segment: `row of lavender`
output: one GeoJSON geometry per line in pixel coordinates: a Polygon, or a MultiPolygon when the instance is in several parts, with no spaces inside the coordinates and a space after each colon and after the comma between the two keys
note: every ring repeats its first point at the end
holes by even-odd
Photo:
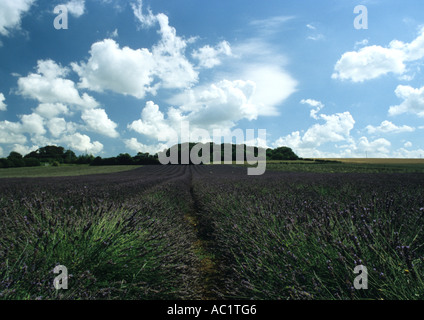
{"type": "Polygon", "coordinates": [[[230,167],[198,168],[193,179],[193,188],[196,200],[201,231],[204,237],[210,240],[210,250],[214,252],[220,264],[222,278],[217,280],[216,291],[222,298],[271,299],[424,299],[424,174],[354,174],[268,173],[261,177],[246,177],[243,171],[230,167]],[[353,271],[358,264],[367,268],[367,289],[356,289],[354,283],[358,275],[353,271]]]}
{"type": "Polygon", "coordinates": [[[199,260],[192,247],[196,235],[184,218],[187,208],[186,200],[189,196],[190,175],[188,168],[181,166],[151,166],[123,173],[80,177],[35,179],[3,179],[0,184],[0,299],[198,299],[199,276],[198,269],[199,260]],[[68,271],[68,290],[56,290],[52,284],[56,275],[52,272],[57,265],[64,265],[68,271]]]}

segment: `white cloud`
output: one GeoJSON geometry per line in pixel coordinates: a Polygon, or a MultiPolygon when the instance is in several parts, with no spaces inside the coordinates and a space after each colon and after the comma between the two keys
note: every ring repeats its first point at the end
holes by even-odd
{"type": "Polygon", "coordinates": [[[256,84],[252,81],[234,80],[236,81],[222,80],[223,81],[203,87],[198,87],[179,96],[175,101],[180,102],[182,106],[179,108],[181,112],[188,113],[187,118],[192,124],[204,127],[206,129],[220,127],[232,127],[238,121],[242,119],[252,120],[257,119],[261,106],[253,104],[252,99],[256,92],[256,84]]]}
{"type": "Polygon", "coordinates": [[[25,134],[31,135],[31,139],[36,140],[43,136],[46,132],[44,120],[42,117],[35,113],[31,113],[33,114],[19,116],[20,120],[19,122],[15,122],[3,121],[0,122],[0,143],[5,144],[24,144],[27,142],[27,138],[25,134]]]}
{"type": "Polygon", "coordinates": [[[196,58],[199,62],[199,67],[205,68],[209,69],[221,64],[220,56],[232,56],[232,53],[230,45],[227,41],[223,41],[214,47],[207,45],[199,49],[193,51],[192,56],[195,60],[196,58]]]}
{"type": "Polygon", "coordinates": [[[356,51],[344,53],[340,59],[336,64],[335,71],[332,76],[333,79],[337,79],[344,80],[348,79],[354,82],[364,82],[362,81],[373,79],[391,72],[400,75],[404,73],[406,69],[404,62],[405,59],[404,54],[401,50],[390,48],[384,48],[376,45],[362,48],[357,52],[356,51]]]}
{"type": "Polygon", "coordinates": [[[396,40],[391,41],[388,47],[384,47],[375,45],[361,48],[359,51],[345,52],[335,65],[335,71],[331,78],[343,80],[349,79],[354,82],[361,82],[379,77],[389,73],[393,73],[403,77],[405,79],[404,74],[407,70],[406,63],[418,60],[424,57],[424,28],[422,28],[418,36],[412,42],[406,43],[396,40]]]}
{"type": "Polygon", "coordinates": [[[362,153],[362,154],[366,152],[369,158],[370,157],[387,157],[390,151],[391,143],[387,140],[383,138],[380,138],[373,141],[369,141],[367,137],[361,137],[358,142],[356,148],[358,152],[362,153]]]}
{"type": "Polygon", "coordinates": [[[319,119],[318,115],[318,112],[324,108],[324,104],[323,104],[319,101],[312,99],[303,99],[299,102],[302,104],[306,104],[313,108],[315,108],[310,111],[310,116],[315,119],[319,119]]]}
{"type": "Polygon", "coordinates": [[[326,115],[322,114],[318,117],[326,122],[323,124],[316,124],[309,128],[303,135],[298,131],[292,133],[284,137],[280,137],[273,145],[277,147],[282,146],[287,146],[297,150],[313,150],[326,143],[348,141],[350,138],[350,131],[354,128],[355,121],[349,112],[342,113],[338,113],[331,115],[326,115]]]}
{"type": "Polygon", "coordinates": [[[113,39],[107,39],[93,44],[90,51],[90,57],[87,63],[83,62],[79,64],[74,63],[70,64],[80,77],[79,87],[101,92],[109,90],[126,95],[131,95],[140,99],[144,98],[147,93],[155,94],[159,88],[176,89],[182,89],[190,87],[198,81],[198,75],[193,66],[187,59],[184,54],[187,45],[187,41],[177,36],[175,29],[169,25],[167,16],[159,13],[156,17],[160,27],[161,40],[150,50],[145,48],[135,50],[128,47],[121,48],[113,39]]]}
{"type": "Polygon", "coordinates": [[[22,132],[23,132],[35,135],[43,135],[47,132],[46,131],[44,127],[44,119],[36,113],[33,113],[29,115],[23,115],[19,117],[21,118],[22,132]]]}
{"type": "Polygon", "coordinates": [[[0,0],[0,35],[8,36],[13,29],[19,29],[20,27],[22,17],[24,13],[28,12],[30,8],[35,1],[36,0],[0,0]]]}
{"type": "Polygon", "coordinates": [[[85,0],[72,0],[65,4],[70,14],[77,18],[78,18],[84,14],[85,12],[85,0]]]}
{"type": "Polygon", "coordinates": [[[149,7],[147,14],[143,14],[143,1],[141,0],[137,0],[137,3],[132,3],[131,6],[134,14],[140,23],[141,27],[146,28],[151,27],[157,22],[157,18],[152,12],[149,7]]]}
{"type": "Polygon", "coordinates": [[[119,36],[118,30],[116,27],[116,29],[108,34],[108,37],[113,38],[118,38],[119,36]]]}
{"type": "Polygon", "coordinates": [[[413,147],[411,146],[413,145],[412,142],[408,141],[404,143],[404,147],[407,148],[413,147]]]}
{"type": "Polygon", "coordinates": [[[277,16],[269,18],[253,20],[249,24],[257,30],[261,35],[262,36],[269,36],[281,31],[282,30],[281,26],[295,17],[292,16],[277,16]]]}
{"type": "Polygon", "coordinates": [[[391,106],[389,109],[389,115],[392,116],[401,115],[399,114],[408,113],[417,115],[420,117],[424,117],[424,87],[417,89],[410,86],[400,85],[395,90],[396,96],[404,100],[400,105],[391,106]]]}
{"type": "Polygon", "coordinates": [[[368,39],[363,39],[363,40],[355,42],[355,48],[364,46],[368,45],[369,41],[368,39]]]}
{"type": "Polygon", "coordinates": [[[10,122],[6,120],[4,121],[0,121],[0,143],[5,144],[12,144],[14,143],[23,144],[27,142],[27,138],[26,137],[22,132],[22,126],[20,123],[10,122]]]}
{"type": "Polygon", "coordinates": [[[3,94],[1,92],[0,95],[0,111],[6,111],[7,109],[7,105],[5,103],[5,98],[3,94]]]}
{"type": "Polygon", "coordinates": [[[168,148],[168,146],[164,144],[147,145],[140,143],[136,138],[132,138],[130,139],[125,139],[124,141],[126,148],[127,148],[138,153],[139,152],[154,154],[158,152],[162,151],[167,148],[168,148]]]}
{"type": "Polygon", "coordinates": [[[89,136],[80,133],[76,133],[71,135],[63,137],[61,140],[66,143],[67,143],[70,148],[74,150],[76,150],[80,152],[86,152],[90,154],[96,154],[100,153],[103,149],[103,145],[99,142],[97,141],[91,142],[91,140],[89,136]]]}
{"type": "Polygon", "coordinates": [[[71,63],[73,69],[80,77],[79,87],[99,92],[110,90],[121,94],[128,95],[141,99],[148,93],[155,95],[159,88],[174,89],[182,89],[189,88],[198,81],[198,75],[193,66],[187,59],[184,52],[190,40],[186,40],[176,35],[176,30],[169,23],[168,17],[161,13],[154,15],[149,11],[148,15],[143,14],[142,9],[143,2],[139,0],[136,4],[132,4],[133,12],[143,27],[151,27],[157,22],[159,26],[159,33],[161,37],[158,43],[151,48],[132,49],[128,47],[121,48],[113,39],[106,39],[93,44],[90,51],[90,56],[87,62],[71,63]]]}
{"type": "Polygon", "coordinates": [[[37,73],[31,73],[26,77],[22,77],[18,79],[19,94],[37,100],[41,103],[61,103],[75,105],[85,108],[95,108],[98,104],[94,98],[85,93],[81,97],[75,86],[74,82],[70,80],[62,78],[68,74],[69,70],[60,66],[51,60],[40,60],[38,62],[37,73]]]}
{"type": "Polygon", "coordinates": [[[161,81],[164,88],[176,88],[183,89],[191,86],[198,82],[198,74],[194,69],[192,65],[185,56],[184,52],[187,45],[187,41],[177,36],[175,28],[171,27],[169,24],[168,17],[163,14],[158,14],[157,17],[160,27],[161,41],[153,47],[152,52],[155,58],[156,66],[155,72],[161,81]]]}
{"type": "Polygon", "coordinates": [[[251,81],[255,84],[256,89],[254,94],[251,98],[251,102],[258,107],[258,116],[275,116],[279,114],[279,108],[284,101],[297,90],[298,82],[285,70],[285,66],[289,61],[272,42],[266,41],[262,38],[252,38],[232,46],[233,58],[228,64],[228,73],[225,74],[225,79],[251,81]]]}
{"type": "Polygon", "coordinates": [[[278,65],[266,64],[254,64],[245,66],[245,71],[240,75],[240,79],[245,79],[255,84],[255,91],[251,98],[251,104],[255,106],[255,110],[259,116],[274,116],[279,114],[278,108],[281,104],[285,100],[296,91],[297,81],[290,76],[283,68],[278,65]]]}
{"type": "Polygon", "coordinates": [[[273,90],[285,88],[278,84],[287,85],[279,77],[280,73],[273,73],[271,69],[268,78],[258,82],[262,85],[268,81],[274,81],[272,88],[264,88],[258,96],[257,87],[255,81],[233,80],[235,81],[225,80],[187,90],[171,98],[169,102],[178,105],[168,109],[166,115],[160,110],[159,106],[150,101],[146,103],[139,120],[133,121],[128,128],[145,136],[160,141],[169,141],[178,138],[178,134],[182,121],[189,122],[191,130],[204,129],[211,133],[216,128],[227,132],[236,125],[241,119],[254,120],[261,115],[270,115],[270,110],[275,112],[272,108],[287,95],[283,90],[272,96],[273,90]]]}
{"type": "Polygon", "coordinates": [[[79,87],[89,89],[93,91],[102,92],[105,90],[109,90],[126,95],[131,95],[141,99],[145,96],[146,92],[153,91],[150,87],[153,81],[154,60],[151,53],[146,49],[140,49],[134,50],[128,47],[120,48],[118,44],[112,39],[106,39],[92,45],[90,52],[90,57],[87,63],[76,64],[72,64],[73,69],[77,72],[80,77],[79,87]]]}
{"type": "Polygon", "coordinates": [[[317,41],[324,39],[326,37],[322,34],[314,34],[316,35],[311,35],[307,37],[308,40],[317,41]]]}
{"type": "Polygon", "coordinates": [[[38,105],[38,107],[33,111],[36,113],[45,118],[49,119],[57,117],[57,116],[62,114],[66,115],[70,114],[70,112],[67,106],[63,104],[59,103],[43,103],[38,105]]]}
{"type": "Polygon", "coordinates": [[[34,145],[32,147],[28,147],[24,145],[18,144],[14,144],[11,150],[19,153],[24,156],[28,154],[33,151],[35,151],[39,149],[39,147],[34,145]]]}
{"type": "Polygon", "coordinates": [[[384,133],[398,133],[409,132],[413,132],[415,129],[407,125],[399,126],[394,125],[392,122],[385,120],[377,127],[371,126],[373,125],[368,125],[366,128],[369,134],[384,133]]]}
{"type": "Polygon", "coordinates": [[[404,148],[401,148],[393,152],[393,157],[398,158],[415,159],[420,158],[421,160],[424,155],[424,151],[423,149],[409,150],[408,150],[404,148]]]}
{"type": "Polygon", "coordinates": [[[51,134],[54,138],[58,138],[66,134],[73,134],[77,131],[78,125],[72,122],[68,122],[63,118],[59,118],[55,117],[48,120],[47,121],[47,126],[51,134]]]}
{"type": "Polygon", "coordinates": [[[159,106],[155,104],[151,101],[148,101],[142,111],[141,115],[141,119],[135,121],[128,125],[128,128],[138,133],[158,141],[169,141],[175,139],[178,135],[177,131],[173,127],[178,124],[178,119],[173,117],[173,113],[172,108],[168,113],[168,119],[165,119],[164,114],[159,110],[159,106]]]}
{"type": "Polygon", "coordinates": [[[116,130],[117,124],[109,119],[104,109],[87,109],[89,110],[84,110],[81,117],[87,125],[87,129],[94,132],[113,138],[120,136],[116,130]]]}
{"type": "Polygon", "coordinates": [[[66,122],[64,118],[52,118],[47,121],[47,126],[50,132],[53,137],[57,138],[62,135],[65,132],[66,128],[66,122]]]}
{"type": "Polygon", "coordinates": [[[261,106],[252,104],[251,100],[255,93],[256,88],[254,83],[250,81],[235,80],[235,81],[224,80],[217,83],[188,90],[183,93],[173,97],[171,100],[180,106],[169,108],[166,115],[159,109],[159,106],[150,101],[147,102],[142,112],[140,119],[135,121],[128,125],[128,128],[150,138],[160,141],[169,141],[177,139],[182,121],[188,121],[191,130],[202,129],[212,132],[213,129],[229,130],[236,125],[237,121],[244,119],[251,120],[256,119],[261,111],[261,106]]]}

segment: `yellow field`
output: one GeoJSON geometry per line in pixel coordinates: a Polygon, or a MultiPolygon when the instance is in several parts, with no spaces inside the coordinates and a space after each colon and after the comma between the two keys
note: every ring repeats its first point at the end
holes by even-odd
{"type": "Polygon", "coordinates": [[[371,164],[423,164],[424,166],[424,159],[413,159],[391,158],[324,158],[318,159],[317,157],[317,160],[327,160],[338,161],[346,163],[350,163],[371,164]]]}

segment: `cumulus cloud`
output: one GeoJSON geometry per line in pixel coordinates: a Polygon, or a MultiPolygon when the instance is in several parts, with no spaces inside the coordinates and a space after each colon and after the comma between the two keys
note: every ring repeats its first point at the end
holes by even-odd
{"type": "Polygon", "coordinates": [[[214,129],[228,130],[235,126],[236,122],[242,119],[252,120],[257,118],[260,107],[252,104],[250,100],[255,91],[255,84],[250,81],[235,80],[237,81],[224,80],[217,83],[202,87],[198,87],[188,91],[173,98],[173,101],[180,104],[178,107],[170,107],[165,115],[158,106],[151,101],[147,102],[141,114],[141,118],[128,125],[128,128],[145,136],[158,141],[169,141],[177,138],[183,121],[189,122],[191,130],[204,129],[210,132],[214,129]]]}
{"type": "Polygon", "coordinates": [[[386,133],[396,133],[411,132],[416,131],[414,130],[416,129],[406,125],[401,126],[397,126],[391,122],[386,120],[385,120],[377,127],[370,125],[369,124],[366,128],[369,134],[386,133]]]}
{"type": "Polygon", "coordinates": [[[91,142],[91,140],[89,136],[79,133],[74,133],[76,134],[69,135],[62,138],[62,141],[68,144],[68,145],[71,149],[76,150],[80,152],[85,152],[93,154],[97,154],[103,150],[103,144],[97,141],[91,142]]]}
{"type": "Polygon", "coordinates": [[[113,138],[120,136],[116,130],[117,124],[111,120],[109,118],[104,109],[88,109],[84,110],[81,117],[87,125],[87,129],[94,132],[113,138]]]}
{"type": "Polygon", "coordinates": [[[103,92],[105,90],[109,90],[126,95],[131,95],[141,99],[149,92],[153,90],[151,86],[154,79],[154,60],[152,54],[146,49],[140,49],[134,50],[128,47],[120,48],[118,44],[112,39],[107,39],[93,44],[90,51],[90,57],[87,63],[83,62],[79,65],[73,62],[72,67],[76,73],[77,72],[80,77],[79,87],[99,92],[103,92]]]}
{"type": "Polygon", "coordinates": [[[18,93],[26,97],[37,100],[41,103],[61,103],[74,105],[86,108],[95,108],[98,104],[94,98],[85,93],[81,97],[75,86],[74,82],[63,77],[67,75],[69,71],[67,68],[62,67],[53,61],[51,60],[39,60],[37,64],[37,73],[31,73],[27,76],[18,79],[18,93]]]}
{"type": "Polygon", "coordinates": [[[85,0],[71,0],[65,4],[70,14],[77,18],[81,16],[85,13],[85,0]]]}
{"type": "Polygon", "coordinates": [[[44,119],[40,116],[37,114],[33,113],[28,115],[24,115],[20,116],[21,120],[22,131],[30,134],[37,135],[43,135],[47,132],[46,131],[44,127],[44,119]]]}
{"type": "Polygon", "coordinates": [[[3,94],[4,93],[0,93],[0,111],[6,111],[7,109],[7,105],[5,103],[5,98],[3,94]]]}
{"type": "Polygon", "coordinates": [[[318,119],[326,121],[322,124],[315,124],[309,128],[303,133],[296,131],[289,134],[276,140],[273,144],[274,147],[287,146],[291,148],[296,152],[302,156],[311,157],[324,156],[317,148],[328,143],[347,142],[351,142],[352,139],[350,133],[354,126],[355,121],[349,112],[345,112],[343,113],[338,113],[330,115],[320,114],[318,119]]]}
{"type": "Polygon", "coordinates": [[[232,127],[238,121],[242,119],[252,120],[257,119],[260,109],[260,105],[254,105],[252,99],[256,92],[256,84],[252,81],[237,80],[231,81],[227,80],[223,80],[208,86],[200,87],[187,91],[174,100],[181,103],[180,110],[185,113],[188,113],[187,118],[191,123],[207,128],[222,127],[232,127]]]}
{"type": "MultiPolygon", "coordinates": [[[[228,133],[240,120],[255,120],[261,115],[269,115],[270,109],[265,106],[274,106],[275,101],[280,101],[281,96],[274,101],[275,97],[266,97],[263,102],[258,95],[256,82],[248,80],[223,80],[208,85],[200,86],[187,90],[182,93],[172,97],[169,102],[174,103],[178,106],[168,108],[166,113],[160,110],[159,106],[150,101],[147,102],[141,114],[141,118],[132,122],[128,126],[129,129],[156,141],[168,141],[178,139],[179,130],[182,122],[188,122],[192,133],[198,129],[203,129],[207,131],[212,135],[213,130],[218,129],[228,133]]],[[[260,94],[265,94],[264,90],[260,94]]]]}
{"type": "Polygon", "coordinates": [[[409,141],[408,141],[404,143],[404,147],[407,148],[408,148],[412,147],[413,144],[409,141]]]}
{"type": "Polygon", "coordinates": [[[294,132],[287,136],[277,140],[276,145],[285,145],[296,148],[315,148],[320,146],[325,143],[346,141],[350,135],[350,131],[354,128],[355,121],[349,112],[342,113],[338,113],[331,115],[320,114],[320,118],[326,122],[323,124],[316,124],[311,127],[301,136],[299,131],[294,132]]]}
{"type": "Polygon", "coordinates": [[[59,137],[66,132],[68,132],[67,123],[64,118],[52,118],[47,121],[47,126],[51,134],[54,138],[58,138],[59,137]]]}
{"type": "Polygon", "coordinates": [[[207,45],[199,49],[193,51],[192,56],[195,59],[199,60],[198,67],[209,69],[221,64],[221,57],[230,56],[232,55],[230,44],[226,41],[223,41],[214,47],[207,45]]]}
{"type": "Polygon", "coordinates": [[[400,75],[404,73],[406,68],[404,61],[404,54],[401,50],[390,48],[384,48],[376,45],[362,48],[358,51],[344,53],[340,59],[336,64],[335,71],[332,76],[333,79],[348,80],[355,82],[364,82],[362,81],[373,79],[391,72],[400,75]]]}
{"type": "MultiPolygon", "coordinates": [[[[185,55],[185,49],[190,41],[177,36],[175,28],[169,25],[168,17],[161,13],[154,16],[154,20],[159,26],[160,41],[150,49],[145,48],[137,49],[126,47],[121,48],[113,39],[106,39],[93,44],[90,51],[90,56],[87,62],[71,63],[73,69],[80,77],[79,87],[99,92],[108,90],[142,99],[149,93],[155,95],[159,88],[174,89],[180,89],[189,88],[198,81],[198,74],[185,55]]],[[[144,24],[150,24],[150,19],[142,20],[144,24]]],[[[140,11],[143,1],[139,1],[140,11]]],[[[138,7],[134,3],[132,8],[138,7]]]]}
{"type": "Polygon", "coordinates": [[[313,108],[310,112],[310,116],[315,119],[319,119],[318,115],[318,112],[324,108],[324,104],[323,104],[319,101],[312,99],[303,99],[299,102],[302,104],[304,104],[308,105],[313,108]]]}
{"type": "Polygon", "coordinates": [[[387,157],[390,151],[391,143],[387,140],[383,138],[380,138],[373,141],[369,141],[367,137],[361,137],[358,142],[356,148],[357,150],[363,154],[365,152],[370,157],[387,157]]]}
{"type": "Polygon", "coordinates": [[[176,136],[178,136],[177,130],[174,129],[180,119],[174,117],[175,113],[172,108],[168,113],[168,117],[166,120],[163,113],[159,110],[159,106],[155,104],[151,101],[148,101],[142,111],[140,119],[135,121],[128,125],[128,128],[138,133],[158,141],[169,141],[175,139],[176,136]]]}
{"type": "Polygon", "coordinates": [[[39,148],[38,146],[34,145],[30,147],[24,146],[26,145],[14,144],[12,148],[11,147],[11,151],[17,152],[24,156],[30,153],[30,152],[38,150],[39,148]]]}
{"type": "Polygon", "coordinates": [[[49,119],[56,117],[63,114],[66,115],[70,114],[70,112],[67,106],[61,103],[43,103],[38,105],[38,106],[34,111],[34,112],[43,117],[49,119]]]}
{"type": "Polygon", "coordinates": [[[418,36],[411,43],[405,43],[398,40],[394,40],[386,47],[375,45],[363,47],[358,51],[353,51],[344,53],[341,58],[337,61],[332,78],[343,80],[350,80],[354,82],[361,82],[372,79],[391,73],[401,76],[407,71],[406,63],[418,60],[424,57],[424,28],[422,28],[418,36]]]}
{"type": "Polygon", "coordinates": [[[158,44],[153,47],[152,53],[155,58],[156,65],[155,72],[161,81],[164,88],[175,88],[184,89],[198,82],[198,73],[194,70],[193,65],[189,62],[185,56],[185,50],[187,45],[190,40],[185,40],[176,35],[176,30],[169,25],[169,21],[167,16],[163,14],[158,14],[157,17],[160,27],[161,39],[158,44]]]}
{"type": "Polygon", "coordinates": [[[395,91],[396,96],[403,100],[401,104],[389,107],[389,115],[392,116],[401,115],[399,114],[408,113],[417,115],[420,117],[424,117],[424,87],[418,88],[414,88],[410,86],[403,85],[399,85],[395,91]]]}
{"type": "Polygon", "coordinates": [[[0,3],[0,35],[8,36],[13,29],[19,29],[20,27],[22,16],[27,12],[28,12],[33,3],[35,3],[35,0],[2,0],[0,3]]]}
{"type": "Polygon", "coordinates": [[[23,133],[22,126],[20,123],[6,121],[0,121],[0,143],[5,144],[12,144],[14,143],[23,144],[27,142],[27,138],[26,137],[23,133]]]}
{"type": "MultiPolygon", "coordinates": [[[[424,155],[424,150],[422,149],[410,150],[403,148],[401,148],[393,152],[393,157],[398,158],[416,159],[418,158],[422,159],[422,158],[424,155]]],[[[407,147],[409,146],[404,146],[407,147]]]]}
{"type": "Polygon", "coordinates": [[[154,154],[161,151],[169,147],[165,144],[159,144],[147,145],[140,143],[136,138],[132,138],[130,139],[125,139],[124,141],[126,148],[127,148],[138,153],[139,152],[154,154]]]}

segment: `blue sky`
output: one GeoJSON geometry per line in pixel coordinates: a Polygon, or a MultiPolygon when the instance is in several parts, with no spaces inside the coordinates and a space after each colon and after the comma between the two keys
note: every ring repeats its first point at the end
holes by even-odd
{"type": "Polygon", "coordinates": [[[73,150],[78,154],[87,152],[105,157],[125,152],[135,154],[140,151],[154,153],[161,150],[179,138],[181,123],[190,123],[191,141],[206,141],[207,137],[196,135],[201,130],[212,136],[215,130],[230,136],[236,130],[256,129],[255,139],[246,139],[245,143],[270,147],[289,146],[301,157],[391,157],[418,158],[424,155],[424,83],[423,79],[424,39],[424,3],[420,1],[370,0],[366,1],[306,0],[231,1],[167,0],[76,0],[54,1],[28,0],[1,0],[0,5],[0,156],[7,156],[12,150],[25,154],[49,144],[60,145],[73,150]],[[359,5],[366,6],[368,24],[366,29],[356,29],[353,22],[362,12],[354,14],[354,8],[359,5]],[[56,29],[53,22],[60,15],[53,10],[59,5],[67,9],[68,29],[56,29]],[[266,137],[258,136],[258,129],[266,129],[266,137]]]}

